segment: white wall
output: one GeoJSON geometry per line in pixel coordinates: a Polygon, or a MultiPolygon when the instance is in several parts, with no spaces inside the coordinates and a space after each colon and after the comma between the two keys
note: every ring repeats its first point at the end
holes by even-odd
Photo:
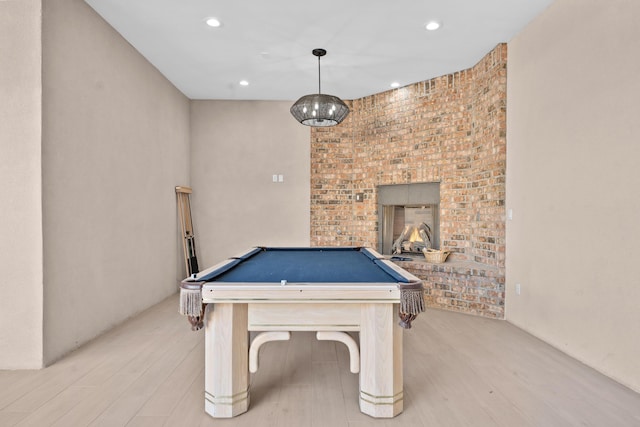
{"type": "Polygon", "coordinates": [[[42,289],[43,277],[42,260],[41,159],[41,4],[40,0],[0,2],[0,183],[0,281],[0,368],[13,369],[38,368],[42,366],[42,289]]]}
{"type": "Polygon", "coordinates": [[[633,389],[640,392],[640,280],[637,273],[637,255],[640,238],[640,88],[640,26],[637,22],[640,6],[637,0],[558,0],[509,43],[507,137],[507,209],[513,209],[513,220],[507,222],[507,278],[506,319],[633,389]],[[521,283],[522,295],[514,295],[515,283],[521,283]]]}
{"type": "Polygon", "coordinates": [[[43,3],[43,117],[42,166],[44,227],[44,343],[45,363],[49,363],[120,322],[176,292],[178,278],[183,275],[177,235],[176,205],[174,186],[189,185],[189,100],[174,87],[115,31],[81,0],[56,0],[43,3]]]}
{"type": "Polygon", "coordinates": [[[289,112],[292,102],[270,101],[193,101],[191,108],[191,155],[192,160],[191,179],[193,188],[192,205],[195,232],[201,270],[255,245],[274,246],[308,246],[310,241],[310,130],[296,121],[289,112]],[[272,183],[272,174],[283,174],[284,183],[272,183]]]}

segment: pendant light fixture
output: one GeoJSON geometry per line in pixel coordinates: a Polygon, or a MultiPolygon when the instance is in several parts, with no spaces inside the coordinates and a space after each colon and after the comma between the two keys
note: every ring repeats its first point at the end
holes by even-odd
{"type": "Polygon", "coordinates": [[[306,95],[297,100],[290,109],[291,114],[303,125],[318,127],[334,126],[342,122],[349,113],[349,109],[345,103],[338,97],[321,93],[320,78],[320,58],[327,53],[325,49],[314,49],[312,52],[314,56],[318,57],[318,94],[306,95]]]}

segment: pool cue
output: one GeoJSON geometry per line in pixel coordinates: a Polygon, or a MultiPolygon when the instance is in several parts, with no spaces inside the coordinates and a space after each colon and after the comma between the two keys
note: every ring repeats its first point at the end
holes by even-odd
{"type": "Polygon", "coordinates": [[[175,189],[176,191],[178,212],[181,231],[183,251],[185,266],[185,271],[188,277],[189,276],[189,272],[188,253],[186,245],[186,240],[184,239],[185,233],[185,227],[186,227],[184,219],[184,204],[183,199],[188,187],[176,187],[175,189]]]}
{"type": "Polygon", "coordinates": [[[197,258],[195,242],[195,238],[193,230],[193,225],[190,206],[190,195],[193,190],[189,187],[177,186],[175,189],[177,197],[179,217],[183,239],[182,238],[185,266],[188,277],[199,272],[197,258]]]}
{"type": "Polygon", "coordinates": [[[191,235],[187,239],[187,243],[189,255],[189,259],[190,273],[195,274],[199,272],[197,257],[196,253],[195,240],[195,236],[191,235]]]}
{"type": "Polygon", "coordinates": [[[199,272],[196,251],[195,242],[195,238],[191,213],[190,203],[190,199],[187,194],[186,201],[186,209],[185,216],[187,220],[187,233],[186,231],[187,246],[189,250],[189,256],[190,276],[199,272]]]}

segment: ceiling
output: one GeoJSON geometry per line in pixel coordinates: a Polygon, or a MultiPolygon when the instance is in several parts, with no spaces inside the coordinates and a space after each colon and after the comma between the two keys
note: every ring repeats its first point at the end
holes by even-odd
{"type": "Polygon", "coordinates": [[[292,100],[318,91],[318,60],[311,52],[315,48],[324,48],[329,53],[321,59],[321,91],[345,99],[355,99],[389,90],[393,81],[403,86],[472,67],[499,43],[508,42],[554,0],[328,0],[310,3],[297,0],[84,0],[94,9],[186,96],[192,99],[268,100],[292,100]],[[204,20],[209,17],[217,17],[223,24],[217,28],[208,27],[204,20]],[[437,31],[426,31],[425,23],[437,20],[442,25],[437,31]],[[247,86],[240,86],[241,79],[250,82],[247,86]]]}

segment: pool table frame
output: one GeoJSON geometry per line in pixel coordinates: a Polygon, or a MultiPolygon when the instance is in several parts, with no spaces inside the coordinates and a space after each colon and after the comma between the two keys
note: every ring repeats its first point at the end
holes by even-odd
{"type": "MultiPolygon", "coordinates": [[[[204,282],[202,289],[202,301],[206,306],[204,316],[205,336],[205,411],[213,417],[222,418],[233,417],[248,411],[250,398],[249,376],[258,366],[259,347],[266,342],[288,339],[290,331],[316,331],[318,339],[342,341],[349,348],[352,372],[359,372],[359,402],[361,412],[377,418],[391,418],[403,411],[403,330],[398,324],[398,308],[400,300],[400,291],[395,283],[340,283],[318,284],[230,283],[204,282]],[[359,346],[347,332],[359,332],[359,346]],[[248,336],[251,330],[259,333],[250,344],[248,336]]],[[[391,269],[411,280],[420,280],[390,262],[385,261],[391,269]]],[[[199,274],[203,275],[226,265],[225,261],[199,274]]]]}

